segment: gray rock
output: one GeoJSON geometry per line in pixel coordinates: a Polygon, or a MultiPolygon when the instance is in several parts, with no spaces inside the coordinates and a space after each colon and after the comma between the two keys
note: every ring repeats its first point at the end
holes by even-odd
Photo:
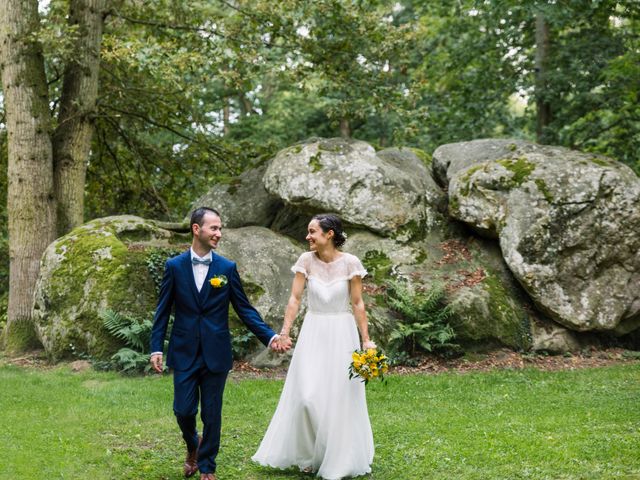
{"type": "Polygon", "coordinates": [[[497,141],[493,149],[490,140],[441,146],[450,160],[446,175],[449,180],[449,214],[488,236],[498,237],[506,263],[542,312],[567,328],[578,331],[609,330],[625,333],[638,326],[640,314],[640,217],[640,179],[627,167],[608,158],[573,151],[559,147],[541,146],[519,142],[497,141]]]}
{"type": "MultiPolygon", "coordinates": [[[[277,332],[282,324],[285,308],[289,299],[293,275],[290,269],[303,252],[301,245],[268,229],[261,227],[245,227],[237,229],[226,229],[218,249],[218,253],[236,262],[245,290],[250,297],[252,303],[260,313],[265,321],[277,332]]],[[[304,314],[306,306],[302,304],[300,314],[304,314]]],[[[237,318],[231,308],[230,312],[231,318],[237,318]]]]}
{"type": "Polygon", "coordinates": [[[569,352],[575,352],[580,350],[582,346],[580,341],[577,337],[577,333],[561,326],[551,321],[541,322],[535,321],[531,323],[532,345],[532,350],[537,351],[542,351],[557,354],[569,352]]]}
{"type": "Polygon", "coordinates": [[[432,167],[434,178],[442,186],[448,186],[452,176],[461,170],[463,170],[470,166],[489,160],[493,160],[507,157],[518,149],[526,149],[532,144],[518,140],[482,139],[473,141],[447,144],[438,147],[434,152],[432,158],[432,167]]]}
{"type": "Polygon", "coordinates": [[[302,243],[306,243],[305,237],[306,237],[308,229],[308,225],[313,215],[313,212],[306,212],[300,208],[296,208],[290,205],[286,205],[280,208],[270,227],[273,230],[279,233],[290,237],[302,243]]]}
{"type": "Polygon", "coordinates": [[[267,167],[266,164],[253,169],[248,170],[224,183],[218,183],[192,204],[191,209],[183,221],[189,223],[191,211],[196,208],[202,206],[213,208],[219,211],[225,228],[238,228],[251,225],[269,227],[282,204],[277,198],[269,194],[263,186],[262,179],[267,167]]]}
{"type": "Polygon", "coordinates": [[[75,229],[68,234],[54,241],[44,253],[35,292],[33,315],[37,333],[48,355],[54,360],[83,353],[96,358],[107,358],[122,345],[110,336],[104,328],[100,316],[101,311],[109,309],[141,319],[150,318],[156,305],[156,281],[149,267],[151,253],[158,256],[156,276],[161,274],[165,258],[183,250],[190,240],[188,234],[174,232],[160,228],[155,222],[132,216],[120,216],[97,219],[75,229]]]}
{"type": "MultiPolygon", "coordinates": [[[[288,204],[307,212],[328,211],[338,213],[348,223],[364,227],[386,236],[396,236],[406,240],[434,224],[438,216],[437,207],[428,205],[427,192],[430,177],[424,165],[412,151],[387,150],[380,155],[368,144],[362,141],[339,139],[314,139],[279,152],[269,165],[263,179],[267,190],[288,204]]],[[[433,196],[438,196],[434,189],[433,196]]]]}
{"type": "Polygon", "coordinates": [[[344,250],[359,256],[369,273],[364,282],[365,298],[373,336],[384,346],[399,317],[388,308],[383,286],[388,281],[400,277],[408,280],[416,291],[428,289],[437,284],[445,286],[447,292],[446,301],[453,308],[454,316],[450,322],[457,335],[456,341],[462,345],[478,349],[487,349],[497,345],[526,350],[530,348],[530,334],[526,313],[523,306],[527,301],[519,286],[504,264],[499,249],[493,242],[475,240],[452,233],[445,235],[434,232],[422,240],[403,243],[377,236],[369,232],[350,233],[344,250]]]}

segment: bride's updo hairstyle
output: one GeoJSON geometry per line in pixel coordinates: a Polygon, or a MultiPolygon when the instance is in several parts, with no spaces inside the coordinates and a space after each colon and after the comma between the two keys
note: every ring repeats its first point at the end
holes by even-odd
{"type": "Polygon", "coordinates": [[[312,220],[316,220],[325,234],[330,230],[333,230],[334,234],[332,239],[335,247],[338,248],[344,245],[348,235],[344,232],[341,219],[336,214],[318,214],[313,217],[312,220]]]}

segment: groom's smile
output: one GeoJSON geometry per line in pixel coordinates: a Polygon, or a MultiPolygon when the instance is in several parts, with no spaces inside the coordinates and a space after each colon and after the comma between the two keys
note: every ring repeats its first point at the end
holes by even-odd
{"type": "Polygon", "coordinates": [[[203,254],[212,249],[216,249],[219,241],[222,235],[222,226],[220,217],[211,212],[207,212],[204,216],[202,222],[203,222],[202,226],[194,226],[194,239],[198,243],[200,248],[197,250],[202,250],[203,254]]]}

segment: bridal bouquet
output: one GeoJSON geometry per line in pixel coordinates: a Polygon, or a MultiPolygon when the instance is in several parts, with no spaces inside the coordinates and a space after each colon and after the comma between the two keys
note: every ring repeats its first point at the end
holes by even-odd
{"type": "Polygon", "coordinates": [[[361,378],[366,385],[370,379],[377,378],[384,380],[384,375],[388,369],[388,360],[386,356],[375,348],[370,348],[365,350],[357,350],[352,353],[352,361],[349,367],[349,379],[356,377],[361,378]]]}

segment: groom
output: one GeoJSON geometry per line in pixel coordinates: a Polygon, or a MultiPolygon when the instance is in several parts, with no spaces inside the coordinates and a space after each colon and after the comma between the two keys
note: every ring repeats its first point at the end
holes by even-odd
{"type": "Polygon", "coordinates": [[[155,371],[162,373],[163,357],[163,345],[172,308],[175,307],[175,318],[169,342],[166,365],[174,370],[174,398],[173,409],[187,447],[187,455],[184,465],[184,476],[190,477],[200,470],[200,480],[215,480],[216,458],[220,444],[222,397],[227,375],[232,366],[231,340],[228,322],[228,311],[230,303],[242,321],[262,343],[279,352],[289,350],[292,341],[280,337],[265,323],[246,297],[235,263],[213,252],[222,236],[221,217],[216,210],[204,207],[195,210],[191,217],[192,244],[190,250],[167,261],[160,291],[151,337],[151,363],[155,371]],[[197,435],[196,418],[199,401],[203,426],[202,438],[197,435]]]}

